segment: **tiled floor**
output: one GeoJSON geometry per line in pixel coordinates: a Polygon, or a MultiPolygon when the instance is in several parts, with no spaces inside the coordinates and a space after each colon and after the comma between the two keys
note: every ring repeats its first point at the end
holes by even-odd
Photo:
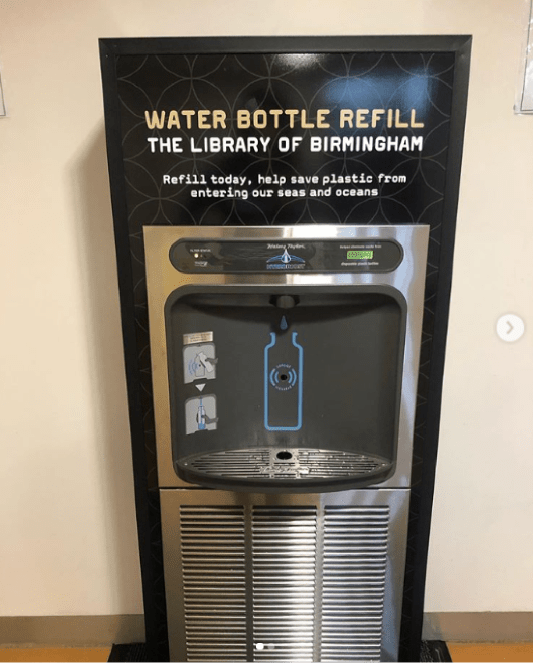
{"type": "Polygon", "coordinates": [[[0,648],[0,662],[47,662],[51,661],[56,662],[107,662],[111,648],[107,647],[75,648],[68,647],[58,648],[40,648],[26,647],[24,648],[0,648]]]}
{"type": "MultiPolygon", "coordinates": [[[[504,643],[448,643],[449,650],[454,663],[463,662],[524,662],[533,663],[533,643],[522,643],[518,644],[504,643]]],[[[0,648],[0,662],[47,662],[51,661],[60,662],[107,662],[111,647],[85,648],[37,648],[27,647],[25,648],[0,648]]]]}

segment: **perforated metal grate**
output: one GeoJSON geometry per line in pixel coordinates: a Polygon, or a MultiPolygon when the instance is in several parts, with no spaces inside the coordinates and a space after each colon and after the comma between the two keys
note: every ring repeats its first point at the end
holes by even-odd
{"type": "Polygon", "coordinates": [[[182,465],[204,475],[221,477],[267,479],[316,479],[362,477],[370,476],[375,473],[381,473],[391,467],[391,463],[378,456],[341,451],[298,448],[277,448],[262,447],[250,449],[242,449],[208,453],[191,456],[182,461],[182,465]]]}

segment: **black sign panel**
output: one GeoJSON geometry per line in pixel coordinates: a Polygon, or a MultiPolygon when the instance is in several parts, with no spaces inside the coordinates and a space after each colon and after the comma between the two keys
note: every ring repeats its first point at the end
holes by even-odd
{"type": "Polygon", "coordinates": [[[442,213],[452,98],[454,53],[395,52],[315,53],[167,54],[118,57],[117,86],[119,96],[130,225],[137,228],[145,224],[214,225],[281,225],[313,222],[342,224],[379,223],[429,223],[442,213]]]}

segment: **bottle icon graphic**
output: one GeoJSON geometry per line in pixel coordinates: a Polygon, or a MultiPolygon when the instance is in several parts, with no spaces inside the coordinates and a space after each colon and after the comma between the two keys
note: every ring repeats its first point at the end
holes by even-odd
{"type": "Polygon", "coordinates": [[[198,425],[198,430],[205,430],[207,426],[206,425],[206,414],[202,399],[200,397],[200,401],[196,417],[198,425]]]}
{"type": "Polygon", "coordinates": [[[264,353],[264,425],[267,430],[276,431],[299,431],[302,425],[303,409],[303,376],[304,348],[297,342],[298,332],[294,332],[277,336],[273,331],[270,335],[270,343],[265,346],[264,353]]]}

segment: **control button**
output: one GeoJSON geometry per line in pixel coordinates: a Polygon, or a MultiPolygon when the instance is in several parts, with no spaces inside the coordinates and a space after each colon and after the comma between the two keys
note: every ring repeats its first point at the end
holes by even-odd
{"type": "Polygon", "coordinates": [[[514,342],[520,339],[524,333],[525,329],[524,321],[518,316],[514,314],[507,314],[500,317],[497,322],[496,330],[500,339],[506,342],[514,342]]]}

